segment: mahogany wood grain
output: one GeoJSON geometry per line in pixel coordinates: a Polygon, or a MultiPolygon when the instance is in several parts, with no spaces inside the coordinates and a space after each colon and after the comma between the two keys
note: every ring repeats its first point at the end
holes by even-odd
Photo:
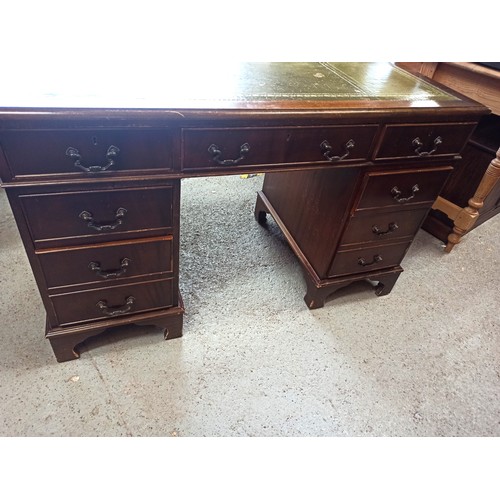
{"type": "Polygon", "coordinates": [[[353,141],[353,147],[347,150],[348,154],[340,162],[367,159],[370,155],[371,150],[378,127],[377,125],[361,125],[355,126],[307,127],[282,128],[185,129],[183,131],[183,171],[200,170],[208,171],[221,169],[208,150],[212,144],[217,145],[222,153],[221,159],[239,159],[241,145],[248,144],[249,150],[238,164],[242,166],[256,165],[307,163],[331,163],[324,155],[323,142],[327,141],[333,149],[333,156],[343,156],[346,152],[345,146],[349,141],[353,141]]]}
{"type": "Polygon", "coordinates": [[[331,297],[335,292],[356,282],[368,282],[373,285],[377,296],[381,296],[388,295],[392,290],[400,275],[403,270],[400,266],[388,270],[376,271],[372,271],[369,273],[331,278],[323,280],[316,280],[310,275],[305,272],[305,278],[307,287],[307,291],[304,300],[309,309],[315,309],[323,307],[327,299],[331,297]]]}
{"type": "Polygon", "coordinates": [[[94,287],[128,281],[132,278],[153,278],[152,275],[161,274],[170,276],[173,272],[173,236],[168,236],[160,238],[132,240],[84,246],[56,248],[36,252],[42,267],[49,292],[54,293],[59,287],[94,287]],[[92,263],[96,264],[100,270],[90,265],[92,263]],[[126,259],[125,267],[120,264],[126,259]],[[118,272],[118,277],[112,274],[118,272]]]}
{"type": "Polygon", "coordinates": [[[344,223],[347,217],[346,208],[352,201],[360,174],[360,169],[352,168],[337,170],[321,170],[302,172],[266,174],[262,190],[265,195],[272,203],[281,220],[297,243],[319,277],[326,277],[329,265],[341,236],[344,223]]]}
{"type": "Polygon", "coordinates": [[[356,249],[340,249],[336,255],[329,271],[329,277],[360,273],[365,273],[369,271],[394,267],[400,264],[404,257],[409,246],[409,240],[402,242],[388,242],[383,245],[365,245],[356,249]]]}
{"type": "Polygon", "coordinates": [[[171,184],[163,186],[155,186],[139,189],[126,188],[100,189],[79,190],[71,192],[36,193],[24,194],[19,196],[28,224],[36,248],[49,248],[56,245],[85,244],[112,241],[120,239],[164,235],[171,233],[173,225],[173,190],[171,184]],[[84,212],[91,214],[95,225],[117,226],[113,229],[98,230],[80,215],[84,212]],[[126,211],[122,217],[117,217],[117,211],[122,208],[126,211]]]}
{"type": "MultiPolygon", "coordinates": [[[[10,174],[5,180],[29,178],[44,178],[60,176],[61,174],[87,178],[90,175],[75,165],[75,160],[65,153],[69,147],[77,148],[81,156],[81,164],[85,167],[107,165],[106,154],[109,147],[114,146],[119,149],[113,164],[105,174],[108,177],[125,173],[129,175],[137,172],[172,171],[172,137],[169,128],[153,129],[111,129],[93,128],[95,129],[51,130],[16,130],[0,131],[0,141],[10,174]],[[25,144],[31,144],[28,149],[25,144]]],[[[101,172],[94,175],[103,175],[101,172]]]]}
{"type": "Polygon", "coordinates": [[[82,324],[70,325],[63,328],[59,327],[52,327],[47,321],[46,330],[46,337],[50,342],[58,362],[70,361],[80,357],[79,348],[82,343],[87,339],[111,330],[120,328],[121,326],[133,324],[138,325],[154,325],[164,330],[164,339],[167,340],[178,338],[182,336],[182,332],[184,308],[181,297],[178,301],[179,305],[165,309],[149,312],[129,315],[82,324]]]}
{"type": "Polygon", "coordinates": [[[154,324],[166,329],[166,339],[181,336],[184,309],[179,294],[180,179],[188,177],[234,174],[250,171],[268,172],[254,212],[262,225],[268,212],[275,220],[303,267],[307,290],[305,300],[308,307],[321,307],[333,292],[356,281],[369,280],[378,296],[390,293],[402,271],[400,263],[419,226],[420,216],[434,201],[475,123],[488,112],[485,107],[431,82],[384,63],[227,63],[218,68],[217,78],[206,78],[198,63],[185,66],[166,64],[158,96],[149,83],[115,95],[99,94],[99,88],[87,89],[84,96],[16,94],[15,89],[0,96],[0,172],[47,314],[47,335],[58,361],[76,358],[78,344],[112,327],[135,323],[154,324]],[[396,214],[402,231],[368,241],[375,222],[387,230],[396,214]],[[95,264],[90,270],[88,260],[98,262],[97,268],[112,275],[107,282],[95,281],[95,264]],[[384,257],[370,264],[376,250],[384,257]],[[418,181],[415,196],[408,195],[418,181]]]}
{"type": "Polygon", "coordinates": [[[383,208],[390,208],[410,206],[416,208],[424,206],[430,206],[440,192],[445,181],[448,177],[452,170],[452,166],[435,168],[389,171],[375,171],[367,173],[364,178],[359,201],[356,206],[356,211],[362,211],[383,208]]]}
{"type": "Polygon", "coordinates": [[[341,242],[342,247],[361,243],[384,242],[402,238],[405,239],[412,238],[422,223],[429,210],[427,207],[423,209],[388,212],[364,213],[351,217],[343,236],[341,242]]]}
{"type": "Polygon", "coordinates": [[[441,124],[437,123],[419,124],[408,124],[388,125],[385,129],[381,145],[377,150],[375,156],[380,159],[427,156],[434,156],[455,155],[459,154],[476,125],[476,121],[471,123],[453,123],[441,124]],[[414,142],[418,139],[422,145],[419,150],[418,143],[414,142]],[[434,142],[440,138],[439,144],[434,142]],[[430,151],[435,151],[429,155],[430,151]]]}
{"type": "Polygon", "coordinates": [[[109,314],[124,311],[116,314],[120,316],[171,307],[173,303],[173,291],[172,280],[157,280],[140,283],[132,283],[115,286],[107,286],[103,288],[86,290],[75,292],[51,295],[50,297],[54,305],[58,325],[63,326],[69,324],[81,323],[93,320],[107,318],[109,314]],[[133,298],[128,305],[127,299],[131,297],[133,298]],[[105,302],[101,307],[97,304],[105,302]]]}

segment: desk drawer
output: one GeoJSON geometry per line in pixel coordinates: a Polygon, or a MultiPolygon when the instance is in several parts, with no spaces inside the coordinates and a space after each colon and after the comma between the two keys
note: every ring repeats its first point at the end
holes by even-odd
{"type": "Polygon", "coordinates": [[[133,314],[173,306],[173,280],[159,280],[137,284],[133,284],[55,295],[50,296],[56,314],[59,325],[64,325],[101,319],[105,319],[133,314]]]}
{"type": "Polygon", "coordinates": [[[402,243],[389,244],[381,246],[366,246],[353,250],[340,250],[337,254],[333,262],[329,272],[330,277],[352,274],[362,273],[385,268],[393,267],[399,264],[403,259],[410,244],[409,240],[402,243]]]}
{"type": "Polygon", "coordinates": [[[377,129],[376,125],[284,128],[242,128],[220,129],[183,129],[183,142],[182,166],[183,170],[220,170],[225,168],[244,167],[254,165],[300,163],[340,163],[352,160],[368,159],[377,129]]]}
{"type": "Polygon", "coordinates": [[[375,155],[377,159],[402,158],[422,157],[450,155],[458,155],[465,145],[470,135],[475,127],[474,123],[447,124],[429,124],[389,125],[384,130],[382,142],[375,155]]]}
{"type": "Polygon", "coordinates": [[[352,217],[344,234],[341,241],[341,245],[350,245],[362,243],[381,242],[403,238],[413,238],[428,212],[428,208],[393,212],[374,213],[370,212],[366,215],[352,217]]]}
{"type": "Polygon", "coordinates": [[[12,177],[32,177],[62,175],[78,176],[103,175],[131,174],[138,171],[152,170],[172,171],[172,138],[168,129],[126,129],[94,130],[73,130],[11,131],[1,131],[0,136],[0,145],[5,155],[12,177]]]}
{"type": "Polygon", "coordinates": [[[425,169],[396,171],[370,172],[364,178],[361,196],[357,205],[356,210],[386,207],[401,207],[405,205],[423,205],[430,206],[435,200],[452,170],[452,167],[441,167],[425,169]]]}
{"type": "Polygon", "coordinates": [[[47,285],[49,289],[74,285],[85,286],[104,284],[111,285],[121,280],[140,277],[148,279],[154,274],[173,273],[173,244],[172,235],[162,238],[130,241],[60,249],[54,249],[38,252],[38,257],[41,264],[47,285]]]}
{"type": "Polygon", "coordinates": [[[19,197],[36,248],[47,248],[55,246],[86,244],[127,238],[150,237],[171,234],[173,221],[173,200],[172,185],[137,189],[103,189],[56,193],[19,195],[19,197]]]}

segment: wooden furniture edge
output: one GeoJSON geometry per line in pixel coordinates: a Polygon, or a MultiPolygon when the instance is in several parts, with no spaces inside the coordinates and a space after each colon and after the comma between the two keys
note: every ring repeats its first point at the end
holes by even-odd
{"type": "Polygon", "coordinates": [[[445,250],[448,254],[452,250],[454,246],[460,243],[461,239],[466,233],[470,231],[475,224],[479,216],[479,211],[483,206],[486,198],[500,179],[500,147],[495,158],[493,158],[481,180],[481,181],[472,198],[469,199],[468,206],[462,208],[443,198],[439,197],[431,208],[445,213],[454,223],[453,231],[448,236],[448,241],[445,250]]]}

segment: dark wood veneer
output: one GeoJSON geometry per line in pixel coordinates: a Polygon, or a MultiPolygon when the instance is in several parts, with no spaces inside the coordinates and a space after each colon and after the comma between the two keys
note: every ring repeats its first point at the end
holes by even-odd
{"type": "Polygon", "coordinates": [[[183,130],[183,171],[195,170],[216,171],[220,166],[214,160],[208,149],[213,144],[219,146],[224,159],[235,159],[239,157],[241,145],[248,144],[249,149],[244,158],[238,164],[243,168],[249,165],[259,165],[305,163],[331,163],[324,155],[324,150],[321,145],[325,140],[330,144],[335,155],[342,156],[346,151],[345,146],[350,140],[355,144],[349,149],[348,154],[341,162],[368,159],[378,126],[374,125],[353,126],[268,128],[187,129],[183,130]]]}
{"type": "Polygon", "coordinates": [[[128,324],[153,324],[165,329],[165,339],[182,336],[183,305],[179,293],[180,178],[207,175],[221,175],[248,172],[266,172],[262,192],[258,193],[254,216],[264,225],[267,213],[273,217],[302,265],[307,288],[304,299],[309,308],[322,307],[331,293],[356,281],[370,280],[377,295],[388,295],[403,270],[400,264],[422,220],[439,193],[477,121],[488,112],[483,106],[388,65],[331,63],[243,63],[239,73],[222,66],[217,77],[227,80],[227,94],[221,95],[218,86],[204,86],[201,78],[195,95],[183,95],[185,71],[174,70],[166,84],[174,84],[177,92],[165,92],[157,107],[137,108],[137,101],[118,109],[79,107],[57,107],[57,96],[51,96],[52,108],[43,101],[36,107],[0,107],[0,173],[48,315],[46,333],[58,361],[78,358],[77,345],[107,329],[128,324]]]}
{"type": "Polygon", "coordinates": [[[412,238],[415,233],[420,226],[429,209],[424,207],[424,209],[400,211],[386,212],[375,211],[375,213],[369,212],[359,212],[354,216],[350,220],[341,241],[342,246],[354,245],[361,243],[383,242],[398,239],[412,238]]]}
{"type": "Polygon", "coordinates": [[[391,171],[376,171],[367,173],[363,181],[360,199],[356,206],[356,210],[378,209],[384,207],[396,207],[424,205],[430,207],[442,188],[443,184],[452,170],[452,166],[447,167],[391,171]],[[414,191],[414,186],[418,186],[418,191],[414,191]],[[398,190],[402,195],[397,195],[398,190]],[[397,201],[407,199],[409,201],[397,201]]]}
{"type": "Polygon", "coordinates": [[[56,245],[83,244],[111,241],[124,238],[143,237],[155,235],[163,235],[171,233],[173,225],[173,190],[171,185],[165,186],[154,186],[138,189],[102,189],[36,194],[23,194],[19,196],[33,240],[37,248],[47,248],[56,245]],[[88,225],[88,221],[81,217],[82,211],[91,214],[96,225],[114,225],[121,219],[121,223],[113,229],[99,231],[88,225]],[[116,215],[121,207],[127,212],[121,218],[116,215]]]}
{"type": "Polygon", "coordinates": [[[110,285],[139,277],[150,277],[157,274],[170,275],[174,272],[173,261],[173,236],[167,236],[161,238],[133,240],[73,247],[54,248],[35,252],[41,264],[49,292],[62,287],[66,288],[75,286],[82,287],[110,285]],[[97,264],[100,268],[100,273],[92,268],[91,263],[97,264]],[[126,259],[125,267],[121,263],[126,259]],[[118,272],[118,276],[112,275],[118,272]]]}
{"type": "Polygon", "coordinates": [[[127,298],[131,297],[135,299],[128,310],[119,315],[139,313],[174,306],[173,280],[158,280],[140,283],[135,283],[81,291],[60,294],[50,295],[56,314],[54,320],[61,326],[108,318],[107,316],[98,306],[99,301],[103,301],[110,312],[119,309],[125,309],[127,298]]]}
{"type": "Polygon", "coordinates": [[[402,242],[389,242],[384,244],[380,243],[377,245],[365,245],[359,248],[346,250],[346,249],[339,250],[334,258],[332,265],[329,271],[329,277],[331,277],[369,272],[373,270],[385,269],[394,267],[400,264],[409,246],[409,240],[402,242]]]}
{"type": "Polygon", "coordinates": [[[385,129],[381,144],[376,153],[377,159],[424,157],[435,148],[433,156],[455,155],[459,154],[476,125],[475,121],[472,123],[466,123],[438,124],[433,123],[419,124],[406,124],[388,125],[385,129]],[[419,150],[417,145],[414,141],[418,138],[422,144],[419,150]],[[434,142],[439,137],[441,141],[437,146],[434,142]]]}
{"type": "Polygon", "coordinates": [[[10,180],[17,178],[42,178],[69,175],[76,177],[88,177],[87,173],[75,166],[75,161],[65,153],[69,147],[77,148],[82,158],[81,162],[84,167],[106,165],[106,154],[109,146],[116,146],[119,150],[116,156],[115,164],[106,171],[107,177],[128,172],[160,170],[164,172],[172,170],[172,136],[169,128],[151,129],[110,129],[96,128],[92,129],[82,128],[83,129],[27,130],[14,130],[0,131],[0,143],[11,174],[10,180]]]}
{"type": "Polygon", "coordinates": [[[346,208],[350,205],[355,192],[360,172],[359,168],[346,168],[339,170],[321,170],[302,172],[276,173],[266,174],[263,186],[263,191],[280,217],[283,224],[300,247],[303,254],[319,277],[326,277],[330,261],[341,236],[344,223],[347,218],[346,208]]]}

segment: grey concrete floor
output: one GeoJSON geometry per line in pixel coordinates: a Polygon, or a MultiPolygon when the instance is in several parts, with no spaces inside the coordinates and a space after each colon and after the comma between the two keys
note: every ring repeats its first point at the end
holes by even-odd
{"type": "Polygon", "coordinates": [[[441,242],[421,230],[403,262],[404,272],[389,296],[379,297],[363,282],[340,291],[322,309],[309,311],[303,301],[305,289],[299,265],[274,223],[263,229],[252,219],[256,191],[261,187],[262,177],[243,179],[236,176],[182,181],[181,288],[186,308],[183,338],[164,342],[161,331],[153,327],[126,327],[86,341],[79,360],[58,364],[44,335],[44,311],[4,191],[0,195],[0,312],[1,320],[0,435],[5,436],[498,436],[500,432],[500,321],[498,303],[500,292],[500,216],[475,229],[451,254],[444,254],[441,242]]]}

